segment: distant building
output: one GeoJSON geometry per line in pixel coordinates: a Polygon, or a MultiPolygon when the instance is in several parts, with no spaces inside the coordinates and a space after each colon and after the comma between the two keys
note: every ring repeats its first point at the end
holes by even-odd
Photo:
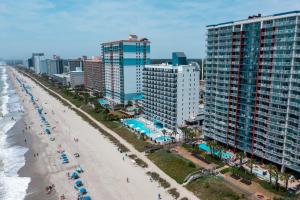
{"type": "Polygon", "coordinates": [[[69,71],[74,71],[78,70],[76,71],[81,71],[83,70],[82,65],[83,67],[83,61],[80,57],[79,59],[68,59],[66,63],[65,63],[68,67],[69,65],[69,71]]]}
{"type": "Polygon", "coordinates": [[[73,89],[74,88],[77,86],[85,85],[84,84],[84,72],[82,71],[70,71],[70,85],[73,89]]]}
{"type": "Polygon", "coordinates": [[[84,62],[83,60],[84,78],[84,83],[85,87],[94,91],[96,91],[102,94],[103,94],[104,86],[104,68],[101,60],[86,60],[84,62]]]}
{"type": "Polygon", "coordinates": [[[70,87],[70,74],[53,74],[52,77],[53,80],[59,83],[64,86],[70,87]]]}
{"type": "Polygon", "coordinates": [[[50,76],[54,74],[59,74],[63,73],[63,60],[61,59],[51,59],[49,65],[48,71],[48,75],[50,76]]]}
{"type": "Polygon", "coordinates": [[[33,62],[32,57],[30,59],[29,57],[27,61],[28,65],[28,69],[33,68],[33,62]]]}
{"type": "Polygon", "coordinates": [[[44,59],[44,53],[33,53],[32,55],[32,59],[33,69],[35,72],[35,73],[40,74],[40,61],[44,59]]]}
{"type": "Polygon", "coordinates": [[[173,59],[174,65],[165,64],[155,65],[146,65],[143,71],[143,88],[144,98],[143,103],[145,118],[156,123],[159,123],[165,127],[174,130],[179,126],[184,125],[186,120],[193,119],[197,116],[199,108],[199,65],[196,63],[188,64],[183,53],[173,53],[173,59]]]}
{"type": "Polygon", "coordinates": [[[102,56],[105,74],[105,98],[115,104],[125,104],[131,100],[136,100],[142,98],[142,70],[145,65],[150,63],[150,42],[145,38],[140,39],[135,35],[130,35],[128,40],[122,40],[104,43],[102,45],[102,56]]]}
{"type": "Polygon", "coordinates": [[[47,74],[48,76],[52,76],[54,74],[59,74],[63,73],[63,60],[58,58],[59,59],[49,59],[41,60],[40,63],[40,74],[47,74]]]}
{"type": "Polygon", "coordinates": [[[48,74],[48,68],[50,64],[50,59],[44,59],[46,60],[41,60],[40,63],[40,74],[48,74]]]}

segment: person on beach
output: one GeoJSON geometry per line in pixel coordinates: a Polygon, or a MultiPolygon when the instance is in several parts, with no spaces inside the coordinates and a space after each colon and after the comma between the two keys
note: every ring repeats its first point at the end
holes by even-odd
{"type": "Polygon", "coordinates": [[[24,140],[25,143],[27,143],[26,137],[24,140]]]}
{"type": "Polygon", "coordinates": [[[161,198],[161,196],[159,192],[158,194],[158,199],[160,200],[161,198]]]}
{"type": "Polygon", "coordinates": [[[128,176],[126,180],[127,182],[128,183],[129,183],[129,179],[128,176]]]}

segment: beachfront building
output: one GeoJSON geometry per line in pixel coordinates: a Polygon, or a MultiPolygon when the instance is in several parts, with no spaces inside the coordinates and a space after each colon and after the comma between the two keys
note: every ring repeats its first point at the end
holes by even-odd
{"type": "Polygon", "coordinates": [[[44,59],[44,53],[33,53],[32,56],[32,61],[31,59],[32,63],[33,69],[35,73],[40,74],[40,61],[44,59]]]}
{"type": "Polygon", "coordinates": [[[66,65],[68,66],[68,70],[71,71],[82,71],[83,69],[83,60],[80,58],[76,59],[70,59],[66,60],[65,66],[66,65]]]}
{"type": "Polygon", "coordinates": [[[185,124],[185,120],[195,119],[198,113],[199,107],[199,65],[195,62],[188,64],[184,53],[178,52],[173,54],[172,64],[146,65],[143,71],[143,89],[144,97],[143,104],[144,114],[146,119],[169,129],[176,130],[177,127],[185,124]]]}
{"type": "Polygon", "coordinates": [[[63,86],[69,87],[71,86],[70,83],[70,74],[66,74],[65,73],[61,74],[53,74],[52,77],[53,81],[54,81],[62,85],[63,86]]]}
{"type": "Polygon", "coordinates": [[[84,77],[84,83],[85,87],[89,89],[97,92],[101,94],[103,94],[104,86],[104,70],[102,62],[99,58],[98,60],[87,60],[83,61],[84,77]]]}
{"type": "Polygon", "coordinates": [[[75,88],[76,86],[80,86],[84,85],[84,72],[82,71],[71,71],[70,74],[70,84],[71,88],[75,88]]]}
{"type": "Polygon", "coordinates": [[[248,19],[212,25],[207,26],[207,46],[205,108],[204,131],[206,136],[234,148],[247,152],[251,155],[258,156],[278,164],[282,166],[282,170],[286,167],[300,172],[300,98],[300,11],[296,11],[261,17],[261,15],[251,16],[248,19]]]}
{"type": "Polygon", "coordinates": [[[137,100],[142,98],[142,70],[145,65],[150,63],[150,42],[145,38],[140,39],[135,35],[130,35],[128,40],[122,40],[104,43],[102,45],[102,56],[104,68],[105,76],[105,98],[113,104],[127,104],[128,101],[133,100],[137,100]]]}
{"type": "Polygon", "coordinates": [[[47,74],[48,76],[52,76],[54,74],[59,74],[63,73],[63,60],[58,58],[59,59],[49,59],[41,60],[40,63],[40,74],[47,74]]]}

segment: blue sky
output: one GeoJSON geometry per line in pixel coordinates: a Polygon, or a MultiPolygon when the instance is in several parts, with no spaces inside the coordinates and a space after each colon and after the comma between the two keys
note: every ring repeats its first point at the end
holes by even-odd
{"type": "Polygon", "coordinates": [[[0,0],[0,58],[28,58],[32,52],[44,52],[48,58],[55,54],[60,55],[65,58],[76,57],[83,55],[91,56],[100,54],[100,43],[113,40],[124,39],[131,33],[148,38],[151,42],[151,58],[169,58],[172,51],[184,51],[189,58],[200,58],[205,57],[205,41],[206,25],[247,18],[247,16],[259,13],[266,15],[294,10],[300,10],[300,0],[109,0],[105,1],[101,0],[0,0]]]}

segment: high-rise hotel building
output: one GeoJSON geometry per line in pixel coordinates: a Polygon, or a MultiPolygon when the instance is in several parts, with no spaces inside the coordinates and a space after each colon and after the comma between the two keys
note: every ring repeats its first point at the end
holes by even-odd
{"type": "Polygon", "coordinates": [[[185,124],[185,120],[193,119],[197,116],[199,109],[199,74],[200,68],[197,63],[187,64],[186,57],[182,52],[173,53],[172,64],[146,65],[143,71],[143,88],[144,96],[143,105],[145,118],[152,122],[161,124],[162,126],[175,131],[177,127],[185,124]]]}
{"type": "Polygon", "coordinates": [[[300,172],[300,44],[300,11],[295,11],[267,16],[251,16],[247,19],[207,26],[207,50],[206,75],[205,112],[204,131],[206,136],[227,145],[281,165],[283,170],[286,167],[300,172]]]}
{"type": "Polygon", "coordinates": [[[102,45],[102,54],[105,76],[105,98],[109,100],[114,104],[126,104],[128,101],[141,99],[143,97],[142,90],[142,70],[145,65],[150,63],[150,42],[145,38],[140,39],[135,35],[130,35],[128,40],[122,40],[104,43],[102,45]]]}

